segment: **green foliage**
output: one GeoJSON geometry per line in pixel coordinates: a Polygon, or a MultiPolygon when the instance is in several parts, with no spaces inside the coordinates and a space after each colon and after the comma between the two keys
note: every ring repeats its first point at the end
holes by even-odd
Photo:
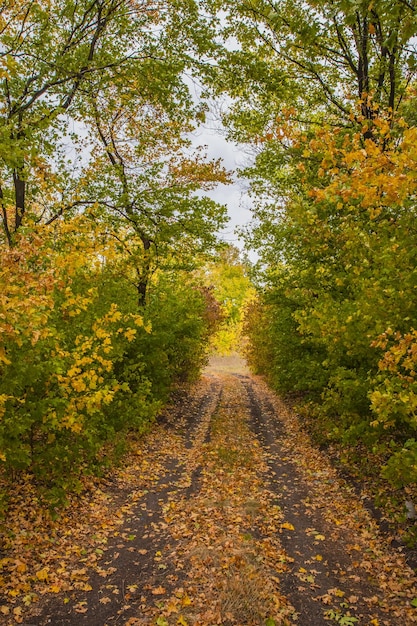
{"type": "Polygon", "coordinates": [[[264,152],[250,174],[257,185],[280,190],[284,180],[292,184],[286,191],[285,210],[272,204],[258,209],[259,225],[252,233],[252,243],[264,242],[261,254],[268,265],[263,280],[266,286],[257,315],[247,326],[250,336],[249,359],[258,370],[265,372],[279,391],[308,393],[308,412],[313,431],[322,433],[321,440],[353,445],[360,441],[371,448],[377,445],[387,460],[381,475],[393,483],[407,485],[415,480],[415,455],[404,443],[415,437],[416,393],[416,344],[415,327],[417,315],[413,294],[416,286],[414,233],[415,215],[415,178],[409,174],[414,168],[416,154],[413,145],[416,130],[398,121],[393,142],[390,122],[382,116],[373,120],[372,138],[365,138],[366,131],[354,134],[326,129],[308,133],[284,123],[267,141],[266,154],[274,150],[280,131],[291,147],[293,163],[280,178],[273,169],[268,176],[264,152]]]}
{"type": "Polygon", "coordinates": [[[5,471],[14,475],[24,470],[31,472],[55,504],[64,498],[66,490],[75,488],[83,472],[98,471],[109,462],[128,432],[142,430],[167,400],[175,385],[195,379],[204,361],[207,346],[215,321],[208,295],[194,286],[185,275],[160,275],[154,282],[147,311],[138,313],[136,292],[129,281],[118,276],[111,264],[99,265],[94,248],[88,257],[85,249],[75,250],[67,258],[51,254],[50,241],[35,239],[20,242],[19,252],[9,251],[1,274],[1,313],[2,326],[0,398],[1,404],[0,439],[1,458],[5,471]],[[13,266],[17,253],[19,257],[19,275],[13,266]]]}
{"type": "Polygon", "coordinates": [[[417,29],[413,5],[399,0],[379,0],[375,2],[361,2],[317,0],[283,0],[274,3],[264,0],[252,2],[225,0],[213,0],[213,4],[225,12],[223,36],[230,38],[219,64],[222,71],[216,85],[217,90],[226,90],[236,98],[237,105],[233,107],[229,119],[233,124],[233,131],[241,140],[266,131],[283,109],[292,116],[306,124],[330,120],[336,124],[340,121],[348,122],[356,101],[362,99],[361,113],[368,119],[372,118],[371,108],[367,100],[369,96],[385,110],[399,110],[411,77],[415,77],[415,52],[412,41],[417,29]]]}
{"type": "Polygon", "coordinates": [[[230,92],[234,99],[225,118],[231,137],[253,145],[256,154],[252,164],[240,173],[250,182],[254,221],[246,235],[247,246],[258,251],[259,302],[249,309],[246,327],[250,339],[246,354],[253,369],[266,375],[277,390],[304,396],[307,404],[303,413],[319,441],[378,448],[385,465],[383,475],[396,484],[409,484],[414,475],[412,451],[403,445],[416,437],[415,329],[417,325],[415,233],[415,88],[414,37],[417,30],[413,5],[401,1],[343,2],[285,0],[278,3],[216,2],[226,11],[224,34],[233,37],[219,62],[221,75],[214,89],[230,92]]]}
{"type": "Polygon", "coordinates": [[[197,378],[206,359],[208,342],[216,326],[220,313],[210,292],[199,288],[184,274],[159,274],[156,279],[156,285],[151,286],[148,304],[145,313],[145,321],[152,329],[151,333],[138,335],[131,347],[133,361],[137,352],[146,355],[144,373],[152,385],[152,392],[158,400],[166,401],[175,385],[191,382],[197,378]]]}
{"type": "Polygon", "coordinates": [[[382,475],[399,488],[409,485],[415,484],[417,480],[417,441],[414,439],[410,439],[405,442],[403,447],[395,452],[389,459],[387,463],[382,469],[382,475]]]}
{"type": "Polygon", "coordinates": [[[197,288],[183,270],[193,271],[200,256],[217,248],[216,230],[226,223],[225,209],[202,193],[229,179],[219,161],[210,162],[201,150],[190,152],[188,135],[202,115],[205,105],[194,104],[184,73],[200,73],[199,57],[215,50],[211,17],[199,13],[199,3],[170,1],[161,6],[110,0],[94,3],[59,0],[53,3],[5,1],[0,18],[0,201],[2,266],[0,272],[0,455],[4,483],[25,472],[46,492],[54,505],[65,499],[66,490],[79,488],[84,473],[100,471],[121,454],[128,432],[140,432],[151,422],[176,385],[196,378],[204,359],[209,337],[217,322],[217,308],[208,291],[197,288]]]}
{"type": "Polygon", "coordinates": [[[222,320],[212,340],[213,349],[220,354],[227,354],[242,350],[242,328],[244,317],[244,312],[246,304],[255,293],[245,265],[241,260],[239,250],[232,246],[227,246],[220,251],[217,259],[206,266],[202,273],[202,280],[211,287],[215,298],[220,305],[222,320]]]}

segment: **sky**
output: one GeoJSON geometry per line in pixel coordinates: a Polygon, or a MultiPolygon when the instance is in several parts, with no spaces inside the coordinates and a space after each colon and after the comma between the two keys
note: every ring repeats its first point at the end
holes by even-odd
{"type": "MultiPolygon", "coordinates": [[[[228,214],[230,220],[226,228],[219,233],[220,238],[228,243],[233,244],[243,251],[244,243],[235,230],[248,224],[251,218],[250,205],[250,199],[246,192],[248,186],[244,179],[238,178],[236,171],[249,164],[251,160],[247,151],[244,146],[239,146],[227,139],[227,133],[221,121],[222,114],[227,111],[229,104],[227,97],[223,95],[218,101],[205,101],[208,106],[205,122],[200,124],[196,130],[189,136],[194,147],[205,146],[208,159],[221,159],[225,168],[233,174],[233,184],[227,185],[218,185],[214,191],[204,193],[216,201],[227,206],[228,214]]],[[[189,88],[190,94],[196,104],[200,101],[203,88],[198,79],[185,73],[183,79],[189,88]]],[[[252,261],[252,255],[249,250],[249,257],[252,261]]]]}
{"type": "Polygon", "coordinates": [[[243,250],[244,244],[236,230],[248,224],[251,218],[250,205],[250,199],[246,193],[247,185],[244,179],[239,179],[236,173],[237,169],[247,165],[249,161],[249,157],[243,146],[238,146],[226,138],[226,133],[219,120],[213,114],[208,116],[207,122],[203,124],[192,134],[191,138],[193,146],[205,146],[207,155],[211,159],[221,159],[225,168],[233,174],[233,183],[229,185],[220,185],[212,191],[205,193],[214,200],[227,206],[230,221],[225,229],[219,233],[221,239],[243,250]]]}

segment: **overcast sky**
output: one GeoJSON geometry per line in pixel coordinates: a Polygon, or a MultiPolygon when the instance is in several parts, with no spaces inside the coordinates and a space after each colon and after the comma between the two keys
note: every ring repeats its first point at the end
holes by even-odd
{"type": "Polygon", "coordinates": [[[235,173],[238,168],[248,164],[249,158],[242,148],[227,140],[220,124],[213,115],[206,124],[201,126],[193,133],[192,141],[195,146],[206,146],[207,155],[211,159],[221,158],[226,169],[233,172],[234,183],[230,185],[220,185],[214,190],[206,194],[216,201],[227,206],[230,220],[229,224],[220,234],[222,239],[242,249],[243,243],[236,232],[237,228],[245,225],[250,221],[251,215],[249,208],[250,200],[245,192],[248,184],[243,180],[238,178],[235,173]]]}

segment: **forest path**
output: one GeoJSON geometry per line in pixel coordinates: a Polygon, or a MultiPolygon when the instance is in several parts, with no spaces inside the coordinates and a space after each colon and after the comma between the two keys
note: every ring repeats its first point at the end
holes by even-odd
{"type": "MultiPolygon", "coordinates": [[[[49,588],[20,620],[20,613],[4,616],[7,624],[68,626],[155,625],[160,626],[277,625],[321,626],[329,623],[360,626],[409,625],[417,623],[417,610],[410,604],[417,596],[416,578],[401,554],[388,546],[359,499],[299,429],[296,418],[261,381],[251,376],[238,359],[213,361],[200,382],[140,441],[130,463],[106,484],[107,515],[101,514],[102,524],[81,535],[72,565],[64,565],[60,583],[51,588],[56,558],[48,563],[48,578],[49,588]]],[[[86,503],[85,524],[92,525],[86,503]]]]}

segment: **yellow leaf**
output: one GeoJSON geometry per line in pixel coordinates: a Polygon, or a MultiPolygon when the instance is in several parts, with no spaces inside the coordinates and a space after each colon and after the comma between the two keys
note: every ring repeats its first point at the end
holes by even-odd
{"type": "Polygon", "coordinates": [[[61,589],[60,585],[56,584],[49,586],[49,592],[54,593],[58,593],[62,590],[61,589]]]}
{"type": "Polygon", "coordinates": [[[281,524],[281,528],[284,529],[291,530],[291,531],[295,530],[294,526],[292,524],[288,522],[285,522],[281,524]]]}
{"type": "Polygon", "coordinates": [[[48,578],[48,570],[45,568],[42,569],[36,572],[36,576],[38,580],[42,581],[46,581],[48,578]]]}
{"type": "Polygon", "coordinates": [[[315,535],[315,539],[318,540],[324,541],[325,540],[325,536],[320,534],[316,534],[318,535],[315,535]]]}
{"type": "Polygon", "coordinates": [[[11,363],[11,362],[6,356],[5,350],[2,346],[0,349],[0,362],[2,362],[6,365],[10,365],[11,363]]]}
{"type": "Polygon", "coordinates": [[[75,604],[74,610],[78,613],[86,613],[88,610],[87,602],[81,601],[83,602],[79,602],[76,606],[75,604]]]}
{"type": "Polygon", "coordinates": [[[134,340],[137,331],[135,330],[137,329],[129,328],[128,328],[124,334],[125,336],[128,340],[130,342],[134,340]]]}
{"type": "Polygon", "coordinates": [[[167,615],[171,615],[172,613],[176,613],[178,612],[178,608],[179,600],[175,598],[174,598],[169,601],[169,603],[165,605],[164,609],[167,615]]]}
{"type": "Polygon", "coordinates": [[[323,560],[323,556],[318,554],[312,558],[317,561],[321,561],[323,560]]]}
{"type": "Polygon", "coordinates": [[[182,599],[182,604],[183,606],[187,606],[191,605],[192,602],[188,595],[185,595],[182,599]]]}
{"type": "Polygon", "coordinates": [[[181,626],[188,626],[188,624],[187,622],[181,614],[177,621],[177,624],[181,626]]]}
{"type": "Polygon", "coordinates": [[[22,573],[26,572],[27,570],[27,566],[26,564],[22,562],[18,562],[16,569],[17,572],[22,573]]]}

